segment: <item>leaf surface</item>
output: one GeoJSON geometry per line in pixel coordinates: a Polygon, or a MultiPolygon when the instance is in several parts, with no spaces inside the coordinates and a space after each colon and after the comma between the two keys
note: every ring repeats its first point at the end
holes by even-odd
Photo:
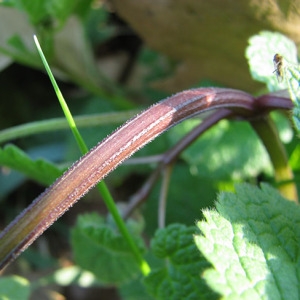
{"type": "Polygon", "coordinates": [[[300,276],[299,263],[300,251],[299,247],[300,239],[300,209],[297,205],[282,198],[278,192],[264,183],[260,189],[246,184],[236,186],[236,194],[230,193],[224,193],[220,195],[216,204],[217,210],[206,210],[204,213],[206,220],[198,222],[198,226],[204,235],[195,235],[195,242],[202,253],[214,267],[204,272],[204,277],[211,288],[222,295],[226,299],[299,299],[299,282],[300,276]]]}
{"type": "MultiPolygon", "coordinates": [[[[103,219],[95,213],[82,215],[78,218],[76,226],[72,229],[72,246],[76,263],[82,268],[93,273],[102,284],[112,285],[116,286],[124,284],[135,278],[140,274],[138,266],[127,243],[114,227],[105,223],[103,219]]],[[[142,251],[144,247],[142,240],[135,235],[135,240],[142,251]]]]}
{"type": "Polygon", "coordinates": [[[194,299],[215,299],[215,295],[208,288],[205,283],[200,277],[201,271],[208,267],[207,261],[199,254],[193,241],[193,235],[197,229],[193,226],[189,227],[179,224],[172,224],[166,228],[158,230],[154,238],[151,243],[151,248],[155,256],[164,260],[164,266],[160,268],[153,270],[145,280],[146,286],[155,299],[185,299],[189,300],[194,299]]]}
{"type": "Polygon", "coordinates": [[[32,160],[27,154],[17,147],[13,145],[8,145],[0,149],[0,165],[8,167],[18,171],[24,174],[30,178],[42,184],[47,185],[51,184],[56,179],[62,174],[62,170],[61,170],[53,164],[43,159],[32,160]]]}
{"type": "MultiPolygon", "coordinates": [[[[260,141],[248,123],[242,122],[231,122],[227,120],[223,120],[202,135],[198,140],[185,150],[181,156],[199,174],[207,178],[220,179],[231,179],[240,180],[249,177],[256,176],[262,172],[271,172],[271,167],[269,158],[265,150],[260,141]]],[[[185,134],[195,126],[195,120],[189,120],[172,129],[169,135],[173,142],[177,140],[185,134]]]]}
{"type": "Polygon", "coordinates": [[[30,283],[25,278],[17,276],[6,276],[8,277],[4,277],[0,278],[0,300],[24,300],[29,299],[30,291],[30,283]]]}
{"type": "Polygon", "coordinates": [[[260,34],[252,36],[249,40],[249,44],[246,50],[245,54],[249,65],[252,78],[258,81],[265,83],[267,86],[269,91],[273,92],[279,89],[283,89],[287,87],[284,81],[279,82],[274,71],[275,71],[276,67],[274,65],[273,59],[275,54],[278,53],[283,56],[291,63],[297,63],[297,49],[295,43],[284,35],[280,33],[276,32],[262,31],[260,34]]]}

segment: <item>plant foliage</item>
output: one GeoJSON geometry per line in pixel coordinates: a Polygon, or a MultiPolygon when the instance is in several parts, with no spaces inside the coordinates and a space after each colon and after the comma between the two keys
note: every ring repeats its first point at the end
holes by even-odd
{"type": "Polygon", "coordinates": [[[193,241],[193,234],[197,231],[195,226],[188,227],[180,224],[173,224],[165,228],[157,231],[151,243],[151,249],[155,256],[163,260],[162,267],[153,270],[145,280],[146,286],[155,299],[214,299],[215,295],[208,289],[206,284],[199,276],[209,265],[202,255],[199,254],[193,241]]]}
{"type": "Polygon", "coordinates": [[[27,154],[20,149],[13,145],[8,145],[1,149],[0,150],[0,165],[16,170],[23,173],[28,177],[40,183],[45,185],[49,185],[57,178],[62,174],[62,170],[57,167],[53,164],[43,159],[32,160],[27,154]]]}
{"type": "MultiPolygon", "coordinates": [[[[118,287],[121,297],[127,300],[178,299],[264,299],[300,299],[299,251],[300,235],[299,227],[300,211],[297,205],[284,199],[277,191],[266,184],[261,184],[261,188],[246,184],[235,185],[235,193],[224,192],[220,194],[214,208],[200,210],[205,206],[212,207],[215,193],[221,187],[232,189],[236,181],[256,181],[260,175],[264,178],[272,176],[271,164],[266,152],[248,124],[224,120],[181,154],[179,163],[174,169],[174,178],[166,215],[171,224],[157,231],[156,222],[157,209],[153,200],[157,201],[158,196],[154,193],[144,212],[150,234],[156,229],[154,236],[145,236],[143,222],[130,219],[125,223],[139,250],[149,261],[151,272],[143,278],[138,265],[127,243],[113,222],[95,213],[80,215],[71,231],[71,240],[74,268],[57,270],[53,275],[73,273],[71,283],[80,285],[79,281],[88,273],[94,285],[118,287]],[[191,224],[197,222],[197,226],[185,226],[183,222],[191,224]]],[[[95,11],[90,1],[53,0],[47,1],[7,0],[0,3],[0,27],[4,27],[8,19],[16,20],[16,29],[9,25],[0,39],[0,53],[7,59],[0,61],[0,68],[4,69],[12,60],[34,68],[42,68],[31,39],[34,32],[40,36],[43,49],[58,77],[76,84],[94,95],[80,103],[82,111],[89,106],[98,108],[97,100],[102,107],[132,107],[133,103],[122,96],[124,92],[98,70],[92,51],[93,44],[103,43],[116,34],[115,28],[108,23],[108,11],[101,7],[95,11]],[[106,91],[114,92],[107,96],[106,91]]],[[[300,131],[299,110],[299,68],[297,64],[297,49],[294,42],[281,34],[264,31],[249,39],[246,56],[253,79],[264,83],[270,93],[288,87],[295,105],[293,112],[295,127],[300,131]],[[273,59],[276,52],[284,57],[285,81],[278,80],[278,66],[274,65],[273,59]]],[[[17,146],[7,145],[0,148],[0,166],[22,172],[26,177],[44,185],[50,185],[63,171],[54,164],[43,159],[34,160],[17,146]]],[[[30,299],[30,290],[36,284],[42,286],[42,281],[30,284],[26,279],[14,276],[0,277],[0,299],[30,299]]],[[[169,131],[167,135],[143,150],[142,155],[153,155],[153,151],[163,152],[187,133],[198,121],[191,120],[169,131]]],[[[286,118],[282,121],[276,121],[281,133],[289,132],[291,163],[295,171],[300,169],[298,141],[294,138],[286,118]]],[[[142,66],[150,69],[145,81],[167,71],[160,69],[161,57],[150,51],[151,61],[145,66],[145,57],[142,66]]],[[[112,180],[118,189],[127,178],[129,171],[119,172],[112,180]]],[[[135,166],[127,169],[143,175],[146,168],[135,166]]],[[[95,139],[95,130],[88,139],[95,139]]]]}
{"type": "MultiPolygon", "coordinates": [[[[82,215],[78,218],[76,226],[72,229],[72,242],[75,261],[80,267],[93,273],[102,284],[111,285],[119,285],[124,284],[133,279],[139,274],[139,269],[127,243],[117,230],[117,228],[105,223],[103,219],[99,215],[95,214],[82,215]]],[[[141,239],[136,237],[136,240],[142,250],[145,248],[141,239]]]]}
{"type": "Polygon", "coordinates": [[[198,226],[203,234],[195,236],[195,241],[199,249],[214,267],[205,271],[203,275],[210,287],[227,299],[299,299],[299,254],[300,233],[299,226],[300,208],[294,203],[288,201],[280,196],[277,191],[267,185],[262,184],[261,189],[245,184],[236,186],[236,193],[221,193],[216,204],[217,211],[207,210],[204,213],[206,221],[198,221],[198,226]]]}

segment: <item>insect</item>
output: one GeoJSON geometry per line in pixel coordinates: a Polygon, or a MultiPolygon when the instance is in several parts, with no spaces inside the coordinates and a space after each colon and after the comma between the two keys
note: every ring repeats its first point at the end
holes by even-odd
{"type": "Polygon", "coordinates": [[[276,53],[274,56],[273,60],[275,69],[273,72],[274,73],[276,73],[277,78],[279,82],[282,82],[283,78],[283,56],[279,55],[281,54],[276,53]]]}

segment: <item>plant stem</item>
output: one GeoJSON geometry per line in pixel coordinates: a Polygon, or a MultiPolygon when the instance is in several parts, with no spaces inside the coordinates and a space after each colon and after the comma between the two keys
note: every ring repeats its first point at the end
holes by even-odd
{"type": "MultiPolygon", "coordinates": [[[[220,109],[228,109],[236,116],[249,118],[276,108],[290,108],[291,104],[289,99],[282,98],[270,99],[266,97],[258,99],[242,91],[220,88],[199,88],[180,92],[157,103],[130,120],[92,149],[79,160],[36,199],[0,233],[0,269],[4,268],[7,264],[13,260],[22,252],[62,215],[95,185],[112,171],[126,159],[141,148],[165,131],[184,120],[209,110],[220,109]]],[[[223,116],[228,116],[228,112],[222,111],[223,116]]],[[[143,273],[147,273],[147,264],[146,269],[143,273]]]]}
{"type": "Polygon", "coordinates": [[[225,118],[228,118],[233,115],[232,111],[228,109],[220,109],[211,114],[207,117],[198,125],[188,133],[171,148],[169,149],[159,157],[159,163],[157,167],[141,188],[131,198],[123,214],[123,218],[127,219],[136,208],[142,204],[150,193],[154,185],[164,169],[167,165],[173,164],[183,150],[189,146],[205,132],[214,125],[221,120],[225,118]]]}
{"type": "Polygon", "coordinates": [[[162,184],[159,197],[158,214],[158,228],[164,228],[165,226],[166,211],[167,203],[167,198],[168,190],[170,182],[173,166],[172,164],[168,164],[163,170],[162,175],[163,177],[162,184]]]}
{"type": "MultiPolygon", "coordinates": [[[[53,118],[53,119],[37,121],[24,124],[8,128],[0,131],[0,143],[6,142],[10,140],[31,135],[36,134],[55,131],[62,130],[70,128],[68,122],[65,118],[53,118]]],[[[129,111],[115,112],[109,113],[97,114],[80,116],[74,117],[77,128],[91,127],[96,126],[112,124],[119,124],[127,120],[135,115],[140,111],[136,110],[131,110],[129,111]]]]}
{"type": "MultiPolygon", "coordinates": [[[[143,275],[146,276],[150,272],[150,268],[146,261],[145,262],[143,258],[132,238],[123,220],[118,211],[115,203],[112,196],[107,187],[104,181],[100,181],[97,185],[97,187],[108,209],[112,215],[122,235],[129,245],[138,264],[143,275]]],[[[61,106],[70,127],[80,149],[83,155],[88,152],[88,148],[85,143],[80,133],[76,126],[76,124],[65,100],[58,86],[49,66],[40,46],[36,36],[33,36],[40,55],[47,72],[52,84],[61,106]]]]}
{"type": "Polygon", "coordinates": [[[250,122],[252,126],[263,143],[269,155],[274,169],[275,177],[276,182],[279,184],[278,188],[281,194],[288,199],[295,202],[298,202],[298,198],[296,186],[294,182],[294,178],[293,173],[289,165],[285,149],[280,139],[275,125],[273,121],[270,116],[266,116],[261,118],[256,119],[250,122]]]}

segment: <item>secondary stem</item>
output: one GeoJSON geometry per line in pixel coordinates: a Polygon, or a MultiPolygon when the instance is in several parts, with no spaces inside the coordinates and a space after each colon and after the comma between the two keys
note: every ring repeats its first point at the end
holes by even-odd
{"type": "Polygon", "coordinates": [[[263,143],[270,157],[274,169],[275,177],[276,182],[279,183],[278,188],[282,195],[291,201],[298,202],[298,198],[296,186],[295,187],[293,173],[289,165],[286,153],[283,145],[278,135],[278,133],[274,123],[270,116],[266,116],[252,121],[251,120],[251,124],[263,143]]]}

